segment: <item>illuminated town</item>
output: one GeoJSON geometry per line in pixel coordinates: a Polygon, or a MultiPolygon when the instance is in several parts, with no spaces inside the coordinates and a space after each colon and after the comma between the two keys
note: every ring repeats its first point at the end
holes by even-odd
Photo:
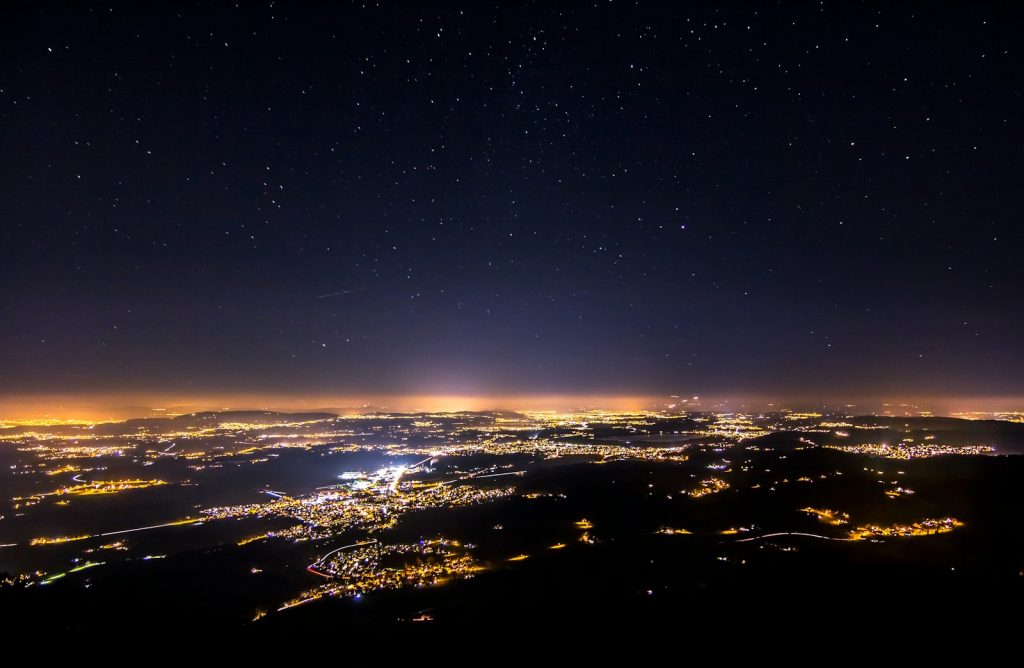
{"type": "MultiPolygon", "coordinates": [[[[967,509],[946,504],[919,468],[933,461],[998,460],[1007,448],[977,441],[969,422],[955,432],[929,428],[927,417],[913,421],[823,413],[698,413],[670,410],[633,412],[585,411],[566,414],[547,412],[304,414],[249,412],[186,414],[125,423],[6,423],[0,433],[7,496],[0,517],[0,556],[5,564],[4,587],[26,592],[79,582],[88,587],[96,574],[117,572],[118,564],[176,563],[176,542],[191,532],[210,549],[239,551],[234,559],[246,562],[253,550],[291,550],[307,581],[243,611],[248,624],[265,624],[323,599],[372,599],[378,591],[430,590],[462,580],[475,587],[526,565],[541,567],[556,554],[584,560],[639,530],[647,535],[682,536],[695,549],[763,550],[767,545],[792,555],[808,540],[872,543],[936,539],[973,524],[967,509]],[[608,490],[649,508],[622,525],[568,481],[603,480],[608,490]],[[540,512],[554,523],[535,536],[515,529],[518,517],[540,512]],[[466,513],[483,518],[470,529],[451,519],[466,513]],[[839,432],[849,445],[839,446],[826,438],[839,432]],[[848,507],[856,494],[875,501],[848,507]],[[899,445],[878,445],[880,433],[899,445]],[[210,503],[202,500],[234,497],[236,502],[210,503]],[[757,508],[789,504],[766,514],[757,508]]],[[[758,552],[739,557],[714,554],[715,562],[750,564],[758,552]]],[[[276,568],[272,562],[250,567],[252,579],[276,568]]]]}
{"type": "Polygon", "coordinates": [[[914,443],[910,440],[893,445],[868,443],[855,445],[840,445],[832,444],[825,446],[838,450],[858,454],[865,454],[893,459],[908,459],[953,454],[967,455],[972,454],[990,454],[996,451],[993,447],[988,445],[948,445],[924,443],[914,443]]]}
{"type": "Polygon", "coordinates": [[[340,548],[326,555],[308,568],[309,571],[330,580],[330,582],[303,593],[299,598],[284,603],[278,610],[283,610],[315,600],[327,595],[340,595],[358,597],[375,590],[437,585],[456,577],[467,578],[484,569],[473,560],[466,548],[455,541],[436,538],[409,545],[385,545],[373,540],[340,548]]]}

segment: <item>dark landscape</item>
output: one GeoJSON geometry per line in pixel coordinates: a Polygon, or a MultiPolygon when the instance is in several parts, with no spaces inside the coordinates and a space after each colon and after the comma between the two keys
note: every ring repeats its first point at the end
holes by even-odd
{"type": "Polygon", "coordinates": [[[505,412],[336,416],[324,413],[229,412],[100,424],[6,426],[1,432],[4,501],[0,569],[7,572],[0,600],[15,626],[86,632],[110,628],[217,628],[220,633],[281,633],[318,628],[339,637],[424,627],[453,631],[477,625],[586,627],[613,619],[716,627],[723,618],[770,628],[785,613],[785,624],[849,624],[866,608],[875,622],[978,624],[981,611],[1013,605],[1022,592],[1024,502],[1016,488],[1024,472],[1024,424],[1018,414],[983,420],[778,412],[763,414],[592,411],[566,415],[505,412]],[[428,546],[441,540],[470,560],[453,564],[428,546]],[[361,549],[376,562],[354,575],[345,572],[361,549]],[[405,553],[381,554],[378,546],[410,546],[405,553]]]}

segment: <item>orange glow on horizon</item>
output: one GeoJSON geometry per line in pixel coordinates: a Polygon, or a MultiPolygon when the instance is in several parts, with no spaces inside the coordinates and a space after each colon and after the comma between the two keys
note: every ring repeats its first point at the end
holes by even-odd
{"type": "MultiPolygon", "coordinates": [[[[267,410],[287,412],[307,412],[320,411],[344,414],[375,412],[448,412],[493,410],[570,412],[580,410],[640,411],[673,411],[760,412],[810,405],[810,401],[797,397],[790,399],[755,397],[702,397],[684,401],[665,395],[563,394],[483,394],[471,395],[441,394],[379,394],[357,395],[264,393],[225,393],[177,394],[98,392],[94,393],[0,395],[0,421],[54,423],[118,421],[131,418],[171,416],[202,411],[245,410],[267,410]]],[[[837,401],[832,405],[853,414],[937,415],[971,417],[970,413],[1010,412],[1024,410],[1024,397],[951,397],[895,398],[887,397],[845,402],[837,401]]]]}
{"type": "Polygon", "coordinates": [[[241,394],[178,395],[95,393],[97,394],[0,396],[0,421],[94,422],[123,420],[131,418],[171,416],[204,411],[249,410],[267,410],[289,412],[308,412],[321,411],[345,414],[382,411],[405,412],[444,412],[502,410],[547,411],[571,411],[583,409],[632,411],[662,409],[668,401],[665,397],[647,396],[573,395],[430,395],[422,394],[400,395],[327,395],[241,394]]]}

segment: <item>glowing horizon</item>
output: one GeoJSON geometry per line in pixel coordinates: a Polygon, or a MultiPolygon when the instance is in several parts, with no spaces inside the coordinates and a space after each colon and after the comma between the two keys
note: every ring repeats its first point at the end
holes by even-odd
{"type": "Polygon", "coordinates": [[[0,418],[10,421],[118,421],[132,418],[170,416],[202,411],[261,410],[288,412],[364,413],[382,411],[410,413],[502,410],[571,412],[585,410],[636,411],[709,411],[713,412],[815,409],[841,410],[863,414],[877,414],[957,416],[1024,411],[1024,397],[1002,396],[886,396],[838,398],[831,400],[796,395],[792,396],[694,395],[688,396],[639,394],[386,394],[194,393],[131,393],[102,392],[88,393],[0,395],[0,418]]]}

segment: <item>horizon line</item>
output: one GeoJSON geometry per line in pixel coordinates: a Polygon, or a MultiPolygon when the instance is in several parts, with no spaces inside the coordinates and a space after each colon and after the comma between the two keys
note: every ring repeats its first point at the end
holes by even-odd
{"type": "Polygon", "coordinates": [[[767,412],[787,410],[820,410],[853,414],[882,414],[956,416],[974,413],[980,414],[1024,412],[1024,397],[1005,395],[852,395],[828,399],[797,394],[720,394],[709,395],[566,393],[389,394],[385,393],[350,394],[246,393],[157,393],[78,392],[74,393],[0,394],[0,420],[72,419],[117,421],[141,417],[154,417],[210,411],[264,410],[282,412],[329,412],[341,414],[380,412],[429,413],[480,411],[570,412],[592,410],[624,411],[733,412],[767,412]]]}

